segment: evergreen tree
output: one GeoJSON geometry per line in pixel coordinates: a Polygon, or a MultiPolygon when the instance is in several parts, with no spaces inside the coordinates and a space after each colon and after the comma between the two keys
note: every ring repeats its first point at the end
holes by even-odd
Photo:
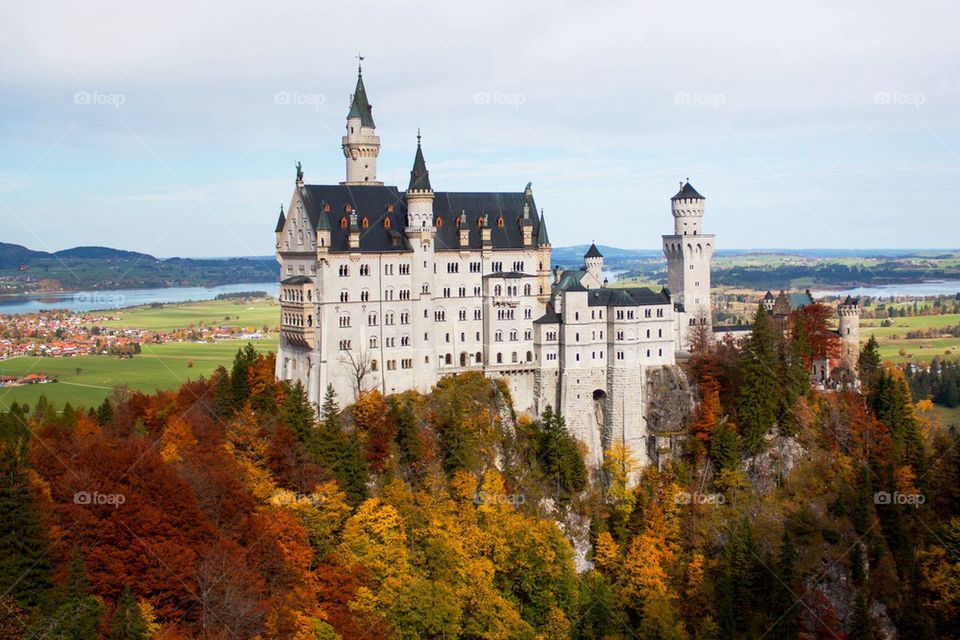
{"type": "Polygon", "coordinates": [[[23,607],[37,606],[52,584],[51,567],[46,555],[47,546],[35,496],[29,487],[26,470],[19,454],[12,445],[0,450],[0,593],[8,593],[23,607]]]}
{"type": "Polygon", "coordinates": [[[773,426],[776,420],[780,393],[780,385],[777,374],[779,367],[777,361],[777,341],[772,324],[763,304],[759,304],[755,317],[753,331],[745,347],[742,371],[743,379],[738,414],[740,427],[744,445],[750,454],[756,454],[763,450],[765,442],[764,437],[773,426]]]}
{"type": "Polygon", "coordinates": [[[856,598],[850,624],[850,630],[847,636],[847,640],[875,640],[876,637],[866,600],[862,592],[859,592],[856,598]]]}
{"type": "Polygon", "coordinates": [[[563,417],[548,405],[543,413],[540,425],[538,455],[543,469],[561,495],[566,497],[585,490],[587,482],[587,471],[575,440],[567,431],[563,417]]]}
{"type": "Polygon", "coordinates": [[[316,420],[314,412],[302,383],[298,380],[292,386],[288,384],[280,412],[281,420],[295,435],[308,451],[316,448],[316,420]]]}
{"type": "Polygon", "coordinates": [[[233,389],[231,384],[229,372],[222,365],[213,373],[216,380],[214,391],[215,414],[222,419],[228,418],[234,413],[233,404],[233,389]]]}
{"type": "Polygon", "coordinates": [[[248,398],[250,390],[248,376],[251,367],[257,359],[257,354],[253,345],[248,343],[245,347],[239,349],[234,359],[233,365],[230,377],[231,393],[231,408],[236,411],[243,407],[248,398]]]}
{"type": "Polygon", "coordinates": [[[728,471],[736,469],[741,461],[740,440],[736,432],[729,423],[724,422],[717,426],[712,434],[710,442],[710,457],[718,471],[728,471]]]}
{"type": "Polygon", "coordinates": [[[147,640],[149,628],[143,617],[137,602],[130,588],[126,587],[120,595],[113,615],[109,625],[109,640],[147,640]]]}
{"type": "Polygon", "coordinates": [[[336,400],[336,394],[332,386],[328,384],[321,410],[321,419],[319,432],[316,439],[315,452],[316,461],[336,477],[340,486],[348,496],[348,502],[353,506],[357,506],[367,498],[367,484],[368,471],[364,454],[364,448],[358,433],[354,432],[348,436],[344,433],[336,400]]]}
{"type": "Polygon", "coordinates": [[[861,383],[864,389],[868,391],[872,389],[875,383],[881,367],[881,361],[878,343],[873,335],[872,335],[862,348],[858,360],[857,367],[861,383]]]}
{"type": "Polygon", "coordinates": [[[34,632],[36,636],[56,640],[96,640],[99,621],[103,611],[103,606],[99,599],[89,594],[89,582],[83,562],[78,550],[74,549],[69,565],[69,572],[66,584],[61,588],[54,602],[54,607],[50,614],[40,619],[34,632]]]}
{"type": "Polygon", "coordinates": [[[423,455],[423,449],[412,403],[409,399],[390,397],[389,401],[389,415],[396,425],[395,440],[399,454],[399,459],[402,466],[417,475],[423,455]]]}
{"type": "Polygon", "coordinates": [[[96,411],[96,419],[99,425],[104,426],[111,422],[113,415],[113,408],[109,398],[105,398],[96,411]]]}
{"type": "Polygon", "coordinates": [[[779,580],[775,584],[775,590],[773,614],[776,620],[773,635],[778,638],[789,640],[799,637],[800,627],[800,608],[795,599],[798,592],[796,564],[798,555],[789,532],[785,529],[783,535],[780,556],[776,566],[779,580]]]}
{"type": "Polygon", "coordinates": [[[793,409],[799,399],[807,395],[810,390],[810,370],[812,349],[807,335],[804,317],[802,313],[794,313],[791,330],[788,353],[784,359],[784,368],[783,377],[785,381],[785,392],[783,396],[783,408],[781,414],[781,432],[785,435],[796,435],[797,426],[792,414],[793,409]]]}

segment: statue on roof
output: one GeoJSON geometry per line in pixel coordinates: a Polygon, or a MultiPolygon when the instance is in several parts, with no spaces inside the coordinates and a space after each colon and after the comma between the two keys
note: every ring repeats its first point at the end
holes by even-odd
{"type": "Polygon", "coordinates": [[[296,183],[303,183],[303,172],[302,165],[299,160],[296,165],[296,183]]]}

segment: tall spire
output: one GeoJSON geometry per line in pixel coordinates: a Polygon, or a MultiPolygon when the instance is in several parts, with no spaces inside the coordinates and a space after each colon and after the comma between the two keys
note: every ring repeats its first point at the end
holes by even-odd
{"type": "Polygon", "coordinates": [[[275,231],[277,233],[281,233],[285,225],[285,221],[286,221],[282,203],[280,207],[279,217],[277,223],[275,231]]]}
{"type": "Polygon", "coordinates": [[[544,217],[543,210],[541,210],[537,235],[537,246],[546,246],[550,244],[544,217]]]}
{"type": "Polygon", "coordinates": [[[429,179],[429,172],[426,167],[421,145],[421,138],[420,131],[418,128],[417,139],[417,148],[413,167],[410,173],[410,179],[408,191],[416,190],[433,191],[429,179]]]}
{"type": "MultiPolygon", "coordinates": [[[[346,119],[361,118],[361,126],[373,129],[375,125],[372,115],[372,107],[368,100],[363,81],[362,74],[362,68],[358,63],[358,77],[356,87],[352,97],[350,110],[346,119]]],[[[358,55],[358,59],[362,61],[363,57],[358,55]]]]}

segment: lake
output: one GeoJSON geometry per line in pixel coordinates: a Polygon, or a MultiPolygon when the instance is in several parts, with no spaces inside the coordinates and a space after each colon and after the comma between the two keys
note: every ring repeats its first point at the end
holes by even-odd
{"type": "Polygon", "coordinates": [[[945,295],[952,296],[960,293],[960,280],[944,280],[940,281],[930,281],[917,283],[880,285],[860,287],[842,290],[828,290],[812,291],[813,297],[832,296],[848,296],[891,297],[912,296],[916,297],[945,295]]]}
{"type": "Polygon", "coordinates": [[[279,285],[276,281],[264,283],[244,283],[207,287],[181,287],[165,288],[105,290],[70,292],[57,292],[6,297],[0,297],[0,314],[24,314],[53,309],[64,309],[77,312],[130,307],[159,303],[163,304],[196,301],[212,300],[219,294],[249,291],[263,291],[274,297],[279,297],[279,285]]]}

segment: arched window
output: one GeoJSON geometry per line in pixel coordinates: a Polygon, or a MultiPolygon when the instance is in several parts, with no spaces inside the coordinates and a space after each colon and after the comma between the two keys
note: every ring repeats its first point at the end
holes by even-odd
{"type": "Polygon", "coordinates": [[[533,360],[533,355],[531,351],[527,351],[526,354],[526,361],[528,362],[532,362],[533,360]]]}
{"type": "Polygon", "coordinates": [[[475,360],[477,364],[482,364],[482,353],[478,351],[475,355],[475,360]]]}
{"type": "Polygon", "coordinates": [[[498,228],[502,228],[505,226],[505,222],[503,217],[502,216],[498,218],[497,224],[498,228]]]}
{"type": "Polygon", "coordinates": [[[362,218],[361,226],[365,229],[369,227],[369,221],[367,217],[366,216],[362,218]]]}
{"type": "Polygon", "coordinates": [[[448,353],[448,354],[445,355],[445,357],[444,361],[446,365],[451,365],[452,363],[452,355],[448,353]]]}
{"type": "Polygon", "coordinates": [[[369,341],[370,348],[375,350],[378,346],[377,338],[375,337],[371,337],[369,341]]]}
{"type": "Polygon", "coordinates": [[[497,353],[497,364],[502,364],[503,360],[502,353],[497,353]]]}
{"type": "Polygon", "coordinates": [[[442,217],[438,216],[435,219],[435,224],[434,226],[438,227],[442,227],[443,225],[442,217]]]}
{"type": "Polygon", "coordinates": [[[384,220],[384,227],[386,228],[390,228],[391,226],[391,221],[389,217],[385,217],[384,220]]]}
{"type": "Polygon", "coordinates": [[[348,226],[348,221],[347,217],[342,217],[340,223],[340,227],[343,228],[347,228],[348,226]]]}
{"type": "Polygon", "coordinates": [[[348,203],[349,204],[346,204],[344,208],[345,212],[350,213],[352,210],[352,205],[348,203]]]}
{"type": "Polygon", "coordinates": [[[325,205],[324,203],[323,210],[326,214],[327,213],[331,212],[331,206],[329,203],[326,203],[325,205]]]}
{"type": "Polygon", "coordinates": [[[378,363],[376,359],[372,359],[374,360],[371,360],[370,365],[371,371],[377,371],[378,369],[378,363]]]}

